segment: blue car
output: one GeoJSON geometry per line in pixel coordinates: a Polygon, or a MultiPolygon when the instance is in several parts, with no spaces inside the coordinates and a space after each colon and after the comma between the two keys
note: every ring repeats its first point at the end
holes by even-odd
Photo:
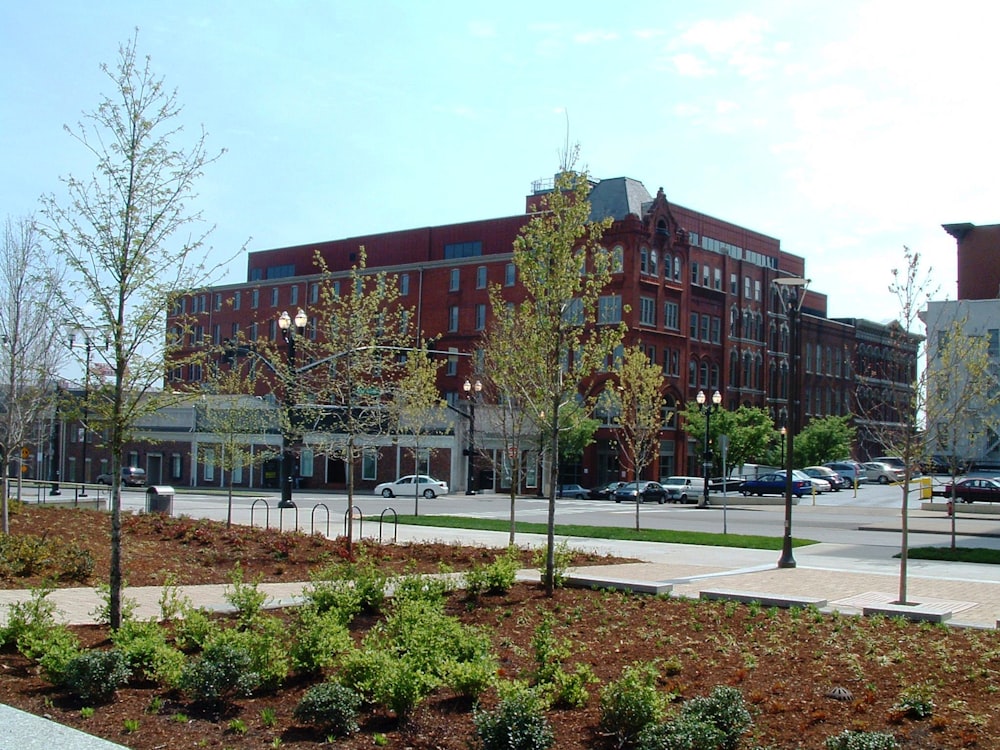
{"type": "MultiPolygon", "coordinates": [[[[744,496],[772,494],[783,495],[786,489],[786,478],[784,472],[767,474],[751,479],[744,480],[739,484],[738,489],[744,496]]],[[[795,496],[800,498],[804,495],[810,493],[812,489],[810,481],[798,479],[793,476],[792,483],[792,491],[795,496]]]]}

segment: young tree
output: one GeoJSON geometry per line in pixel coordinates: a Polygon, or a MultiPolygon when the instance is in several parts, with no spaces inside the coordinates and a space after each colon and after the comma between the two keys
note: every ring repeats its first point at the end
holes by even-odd
{"type": "Polygon", "coordinates": [[[412,312],[400,304],[400,295],[394,279],[383,273],[366,273],[366,254],[363,246],[349,275],[339,278],[330,273],[322,257],[315,256],[320,275],[319,304],[310,309],[317,331],[316,340],[304,339],[306,363],[281,377],[295,392],[293,400],[296,431],[305,433],[318,454],[344,461],[347,486],[348,553],[353,554],[354,465],[371,449],[363,438],[391,434],[394,426],[388,404],[404,371],[402,350],[410,351],[421,338],[410,322],[414,319],[412,312]]]}
{"type": "MultiPolygon", "coordinates": [[[[0,502],[0,523],[3,533],[9,533],[8,493],[6,483],[11,463],[15,458],[19,469],[22,465],[21,453],[39,419],[56,407],[54,384],[60,352],[56,343],[60,340],[59,320],[53,291],[60,282],[47,267],[46,256],[39,242],[40,238],[32,218],[9,218],[5,220],[0,271],[0,364],[3,380],[2,412],[0,416],[0,465],[4,477],[0,502]]],[[[18,498],[20,494],[21,471],[18,471],[18,498]]]]}
{"type": "Polygon", "coordinates": [[[794,463],[801,467],[824,463],[849,454],[855,438],[855,428],[850,425],[851,416],[830,416],[812,419],[795,437],[794,448],[794,463]]]}
{"type": "MultiPolygon", "coordinates": [[[[651,464],[659,449],[663,400],[662,396],[663,378],[662,370],[651,362],[641,346],[634,345],[625,349],[624,355],[615,371],[615,379],[607,382],[611,387],[606,387],[605,394],[613,412],[619,415],[619,441],[622,448],[620,459],[636,481],[640,480],[643,470],[651,464]]],[[[636,493],[635,528],[640,529],[639,509],[641,504],[641,496],[636,493]]]]}
{"type": "MultiPolygon", "coordinates": [[[[436,379],[440,363],[433,359],[425,344],[421,342],[413,351],[407,354],[400,378],[395,387],[394,396],[390,406],[395,426],[395,433],[402,443],[405,438],[409,443],[408,449],[413,461],[413,475],[421,475],[421,457],[430,456],[430,448],[424,444],[425,438],[442,425],[444,421],[442,412],[446,405],[437,388],[436,379]]],[[[419,516],[420,482],[414,481],[414,515],[419,516]]]]}
{"type": "Polygon", "coordinates": [[[232,522],[234,472],[245,468],[252,469],[279,455],[277,451],[266,446],[264,436],[273,420],[273,409],[262,400],[253,396],[248,387],[251,381],[247,371],[253,365],[245,362],[235,363],[228,369],[214,368],[205,389],[207,393],[201,395],[196,402],[197,428],[200,433],[216,436],[217,444],[210,461],[221,471],[224,485],[227,489],[227,528],[232,522]]]}
{"type": "Polygon", "coordinates": [[[76,128],[66,128],[95,160],[94,174],[90,178],[63,177],[66,199],[44,196],[40,230],[51,244],[56,263],[67,268],[66,282],[54,289],[66,319],[106,332],[110,347],[100,354],[114,376],[92,396],[90,406],[106,429],[114,479],[111,495],[110,625],[120,627],[122,582],[120,469],[124,449],[138,421],[175,398],[161,389],[166,361],[178,366],[178,333],[165,339],[163,333],[165,310],[179,295],[210,282],[213,273],[205,268],[203,246],[208,232],[189,234],[202,217],[189,203],[195,198],[194,185],[206,167],[220,156],[207,153],[204,132],[185,146],[174,145],[183,135],[176,122],[181,110],[174,92],[168,91],[151,69],[149,61],[138,59],[136,37],[120,48],[116,67],[102,66],[114,89],[76,128]]]}
{"type": "Polygon", "coordinates": [[[590,184],[586,174],[565,169],[556,176],[554,188],[531,209],[531,217],[514,243],[514,261],[525,292],[525,300],[514,307],[525,320],[521,329],[526,337],[517,351],[526,360],[525,403],[543,427],[547,442],[546,453],[549,463],[548,488],[547,549],[544,578],[547,595],[554,593],[555,549],[555,508],[560,434],[564,427],[563,417],[566,406],[579,400],[582,384],[603,368],[622,337],[620,298],[610,297],[600,298],[610,279],[610,254],[598,244],[611,219],[591,221],[590,184]]]}

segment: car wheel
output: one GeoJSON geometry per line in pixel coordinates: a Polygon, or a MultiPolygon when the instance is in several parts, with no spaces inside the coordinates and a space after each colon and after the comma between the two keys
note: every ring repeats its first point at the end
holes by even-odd
{"type": "Polygon", "coordinates": [[[889,483],[889,482],[888,478],[884,475],[880,475],[878,481],[879,483],[885,485],[889,483]]]}
{"type": "Polygon", "coordinates": [[[742,490],[741,493],[744,497],[748,497],[752,495],[752,493],[750,491],[746,490],[742,490]]]}
{"type": "Polygon", "coordinates": [[[424,498],[429,499],[434,499],[435,497],[435,493],[431,488],[430,490],[429,488],[424,490],[423,494],[424,498]]]}
{"type": "Polygon", "coordinates": [[[391,498],[394,496],[392,490],[388,488],[384,488],[381,493],[384,498],[391,498]]]}
{"type": "Polygon", "coordinates": [[[616,498],[615,501],[617,503],[621,503],[621,500],[618,498],[616,498]]]}

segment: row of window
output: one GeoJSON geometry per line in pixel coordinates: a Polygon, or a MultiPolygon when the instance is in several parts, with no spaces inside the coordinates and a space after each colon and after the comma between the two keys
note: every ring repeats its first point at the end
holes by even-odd
{"type": "Polygon", "coordinates": [[[824,347],[807,342],[805,346],[804,361],[805,372],[827,375],[844,378],[851,378],[851,359],[847,352],[842,352],[841,349],[829,346],[824,347]]]}
{"type": "MultiPolygon", "coordinates": [[[[462,268],[451,268],[449,275],[449,283],[448,292],[454,292],[459,291],[461,287],[462,268]]],[[[488,266],[477,266],[475,270],[475,289],[486,289],[488,281],[487,275],[488,271],[488,266]]],[[[504,275],[504,287],[513,287],[516,283],[516,266],[513,262],[505,264],[504,275]]],[[[401,293],[408,294],[409,285],[408,282],[408,274],[400,274],[400,286],[402,291],[402,277],[407,276],[406,292],[401,293]]]]}

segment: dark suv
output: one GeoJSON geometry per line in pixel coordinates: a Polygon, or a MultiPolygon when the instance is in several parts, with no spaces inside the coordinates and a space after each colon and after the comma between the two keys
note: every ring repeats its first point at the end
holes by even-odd
{"type": "MultiPolygon", "coordinates": [[[[144,469],[136,467],[121,467],[121,482],[123,486],[143,487],[146,483],[146,473],[144,469]]],[[[96,483],[110,486],[112,483],[112,475],[109,473],[101,473],[96,478],[96,483]]]]}

